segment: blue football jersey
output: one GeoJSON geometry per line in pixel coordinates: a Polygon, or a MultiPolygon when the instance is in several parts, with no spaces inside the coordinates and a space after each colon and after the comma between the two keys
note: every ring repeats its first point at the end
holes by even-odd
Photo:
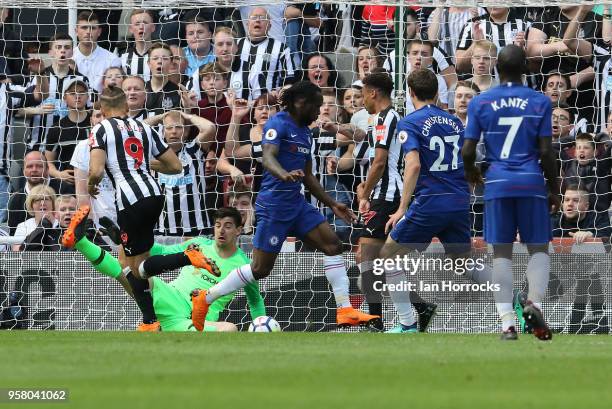
{"type": "Polygon", "coordinates": [[[486,150],[486,160],[489,166],[486,172],[485,191],[484,196],[485,200],[507,197],[547,197],[545,181],[540,164],[539,139],[552,136],[552,108],[548,97],[520,84],[507,83],[491,89],[473,98],[468,107],[468,120],[465,137],[479,141],[482,136],[486,150]]]}
{"type": "Polygon", "coordinates": [[[398,139],[402,143],[403,155],[413,150],[418,150],[421,165],[420,172],[414,192],[415,197],[407,213],[416,212],[423,214],[455,212],[460,211],[465,212],[469,207],[469,186],[465,179],[461,150],[464,138],[464,127],[459,119],[434,105],[427,105],[408,115],[398,123],[398,139]]]}
{"type": "MultiPolygon", "coordinates": [[[[312,135],[311,130],[305,126],[298,126],[287,112],[280,112],[269,119],[264,127],[264,133],[261,145],[272,144],[279,146],[279,151],[277,157],[279,164],[288,172],[295,170],[305,170],[306,162],[310,160],[311,153],[312,135]]],[[[283,182],[264,169],[260,191],[257,197],[257,205],[267,207],[277,207],[290,209],[295,207],[296,200],[304,201],[304,197],[301,193],[302,189],[302,182],[283,182]]]]}

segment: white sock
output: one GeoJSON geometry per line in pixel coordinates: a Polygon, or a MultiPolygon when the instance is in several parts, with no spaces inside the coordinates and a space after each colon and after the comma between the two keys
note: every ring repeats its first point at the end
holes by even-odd
{"type": "Polygon", "coordinates": [[[213,302],[217,299],[225,295],[235,292],[244,287],[248,284],[256,281],[251,270],[250,264],[247,264],[233,270],[222,280],[207,291],[206,300],[209,304],[213,302]]]}
{"type": "Polygon", "coordinates": [[[483,265],[483,268],[481,269],[474,267],[470,270],[466,271],[466,277],[477,283],[482,284],[488,282],[492,282],[493,277],[493,273],[491,268],[487,265],[483,265]]]}
{"type": "Polygon", "coordinates": [[[505,258],[494,258],[493,263],[493,267],[492,278],[494,283],[499,285],[500,291],[494,293],[494,296],[498,313],[502,322],[502,327],[505,332],[510,326],[515,326],[515,317],[512,304],[513,290],[512,265],[512,260],[505,258]]]}
{"type": "Polygon", "coordinates": [[[325,275],[331,286],[336,302],[337,308],[346,307],[350,307],[351,305],[349,297],[349,281],[345,265],[342,256],[338,255],[334,256],[325,256],[324,261],[325,275]]]}
{"type": "Polygon", "coordinates": [[[548,285],[550,273],[550,257],[547,253],[539,252],[532,255],[527,265],[526,274],[529,285],[528,300],[532,301],[538,309],[541,309],[541,303],[544,298],[548,285]]]}
{"type": "Polygon", "coordinates": [[[388,290],[398,315],[399,321],[402,325],[408,326],[413,325],[416,321],[413,312],[408,289],[402,292],[399,286],[407,281],[404,271],[391,270],[393,271],[385,270],[386,284],[391,284],[395,286],[394,291],[388,290]]]}

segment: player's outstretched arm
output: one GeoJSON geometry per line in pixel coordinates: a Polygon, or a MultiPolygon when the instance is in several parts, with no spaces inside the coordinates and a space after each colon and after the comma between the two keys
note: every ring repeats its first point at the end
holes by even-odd
{"type": "Polygon", "coordinates": [[[539,143],[541,164],[548,188],[549,192],[549,198],[552,212],[556,212],[560,206],[560,199],[559,197],[560,191],[557,179],[558,175],[556,158],[554,149],[552,146],[552,137],[539,137],[539,143]]]}
{"type": "Polygon", "coordinates": [[[275,177],[286,182],[296,182],[301,180],[304,176],[304,172],[300,170],[295,170],[288,172],[281,166],[277,159],[277,157],[279,150],[279,145],[273,144],[262,144],[263,167],[275,177]]]}
{"type": "Polygon", "coordinates": [[[589,6],[580,6],[579,11],[568,25],[563,38],[564,44],[568,47],[570,51],[576,53],[577,56],[583,58],[588,59],[592,58],[592,46],[591,42],[578,38],[578,32],[580,27],[587,15],[593,7],[593,5],[589,6]]]}

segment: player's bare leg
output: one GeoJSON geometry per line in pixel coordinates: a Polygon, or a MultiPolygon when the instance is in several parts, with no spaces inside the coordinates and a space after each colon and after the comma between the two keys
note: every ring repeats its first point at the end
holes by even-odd
{"type": "Polygon", "coordinates": [[[380,316],[366,314],[353,308],[349,300],[349,282],[344,261],[342,257],[342,243],[330,226],[328,222],[323,222],[306,234],[302,239],[307,244],[325,254],[325,274],[332,287],[337,306],[337,326],[342,327],[372,324],[375,320],[380,319],[380,316]]]}
{"type": "Polygon", "coordinates": [[[526,271],[529,288],[526,305],[523,311],[523,315],[525,322],[532,330],[534,335],[539,339],[544,341],[552,339],[552,332],[548,326],[544,318],[541,305],[547,288],[550,275],[550,257],[548,253],[548,244],[540,245],[527,245],[530,256],[526,271]]]}
{"type": "Polygon", "coordinates": [[[494,294],[496,305],[502,324],[502,340],[515,340],[519,338],[515,327],[515,315],[512,304],[513,290],[512,261],[513,243],[509,244],[497,244],[493,245],[494,258],[493,263],[493,271],[492,278],[494,283],[499,285],[500,291],[494,294]]]}

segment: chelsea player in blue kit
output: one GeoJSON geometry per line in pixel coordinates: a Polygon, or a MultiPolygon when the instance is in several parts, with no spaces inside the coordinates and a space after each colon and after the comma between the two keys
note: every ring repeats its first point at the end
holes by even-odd
{"type": "MultiPolygon", "coordinates": [[[[427,69],[413,70],[408,79],[411,100],[416,110],[401,120],[398,126],[398,138],[402,145],[404,160],[404,184],[400,205],[396,213],[390,216],[385,229],[393,228],[381,252],[382,259],[390,259],[407,252],[425,250],[435,236],[444,246],[447,257],[454,260],[467,259],[471,252],[469,201],[470,197],[468,184],[465,179],[460,152],[463,141],[464,129],[460,119],[435,106],[438,84],[435,74],[427,69]],[[409,203],[414,192],[414,199],[409,203]]],[[[417,331],[417,324],[413,314],[408,291],[404,291],[402,286],[406,279],[403,269],[396,267],[384,270],[389,292],[398,314],[399,324],[389,333],[411,333],[417,331]]],[[[465,275],[480,284],[491,280],[491,269],[484,265],[478,266],[465,264],[465,275]]]]}
{"type": "Polygon", "coordinates": [[[512,249],[518,230],[521,241],[527,245],[530,256],[526,272],[529,285],[528,300],[522,316],[532,329],[534,334],[539,340],[549,340],[553,337],[541,311],[541,303],[548,285],[550,270],[548,248],[552,235],[549,213],[549,209],[555,211],[559,206],[556,166],[551,142],[552,130],[552,108],[548,97],[522,85],[522,74],[527,72],[527,62],[524,50],[514,45],[508,45],[499,53],[497,67],[500,77],[500,85],[472,99],[468,108],[468,121],[465,135],[466,141],[462,151],[466,176],[469,182],[476,184],[483,183],[480,171],[475,165],[477,143],[482,137],[486,148],[486,160],[488,164],[484,193],[485,207],[485,240],[494,247],[493,281],[499,284],[505,302],[496,304],[502,320],[503,339],[517,339],[511,302],[512,294],[512,249]]]}
{"type": "Polygon", "coordinates": [[[324,190],[312,173],[311,149],[312,135],[308,126],[318,118],[323,99],[320,88],[310,82],[304,81],[295,84],[283,92],[281,100],[285,110],[275,115],[266,123],[262,140],[264,174],[260,190],[255,204],[257,224],[253,245],[252,263],[234,270],[223,280],[206,291],[197,291],[192,295],[195,320],[206,316],[208,305],[220,297],[234,292],[250,283],[268,276],[273,268],[277,257],[287,236],[293,235],[325,254],[325,273],[334,293],[337,306],[337,325],[342,326],[354,326],[369,323],[381,317],[364,313],[351,307],[349,296],[349,282],[342,255],[342,243],[319,210],[307,202],[302,192],[302,184],[314,196],[333,211],[335,215],[350,223],[357,218],[346,205],[334,201],[324,190]]]}

